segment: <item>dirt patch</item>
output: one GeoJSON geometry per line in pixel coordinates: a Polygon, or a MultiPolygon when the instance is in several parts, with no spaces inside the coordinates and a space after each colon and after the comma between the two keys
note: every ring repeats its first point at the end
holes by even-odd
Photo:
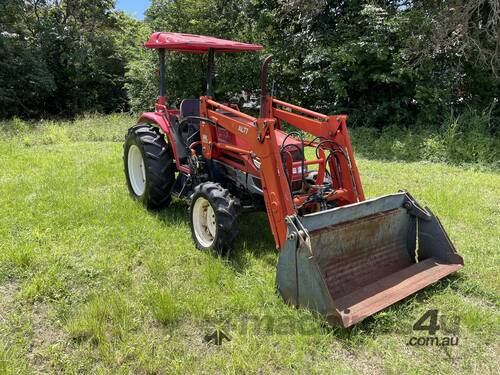
{"type": "Polygon", "coordinates": [[[492,302],[485,299],[480,298],[480,297],[468,294],[461,294],[462,299],[468,303],[475,306],[479,306],[485,310],[488,310],[493,312],[497,311],[497,307],[496,307],[495,303],[492,302]]]}
{"type": "Polygon", "coordinates": [[[12,313],[15,309],[15,296],[18,290],[18,283],[13,281],[8,281],[0,285],[0,327],[3,327],[7,322],[12,313]]]}
{"type": "Polygon", "coordinates": [[[24,353],[24,357],[36,373],[51,373],[58,370],[57,365],[58,360],[54,361],[54,352],[62,354],[67,349],[68,338],[57,322],[59,321],[55,308],[48,302],[25,303],[17,299],[19,284],[15,281],[8,281],[0,285],[0,340],[7,344],[11,341],[15,341],[20,353],[24,353]]]}
{"type": "Polygon", "coordinates": [[[41,373],[48,373],[62,369],[57,369],[58,360],[54,361],[54,352],[59,352],[58,356],[63,356],[65,352],[70,349],[68,348],[69,339],[63,330],[58,324],[58,320],[57,313],[53,306],[48,303],[42,302],[38,302],[28,306],[24,306],[30,317],[31,329],[29,346],[27,356],[30,363],[41,373]]]}

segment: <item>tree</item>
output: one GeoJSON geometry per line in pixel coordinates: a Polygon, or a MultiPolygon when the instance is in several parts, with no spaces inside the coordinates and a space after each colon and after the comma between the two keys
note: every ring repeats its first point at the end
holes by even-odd
{"type": "Polygon", "coordinates": [[[46,103],[44,97],[55,91],[55,84],[53,78],[45,62],[41,57],[41,49],[37,46],[33,46],[30,33],[23,23],[21,16],[23,10],[21,1],[7,1],[0,3],[0,117],[8,117],[21,114],[30,115],[40,114],[40,108],[44,108],[46,103]]]}
{"type": "Polygon", "coordinates": [[[114,1],[110,0],[26,0],[8,0],[2,3],[1,19],[2,23],[1,45],[5,51],[0,59],[3,68],[0,74],[0,116],[19,114],[26,116],[42,116],[53,115],[69,117],[86,111],[109,112],[128,108],[125,87],[125,50],[121,48],[123,28],[128,26],[125,15],[114,12],[114,1]],[[18,85],[26,80],[22,87],[18,85]]]}
{"type": "MultiPolygon", "coordinates": [[[[247,9],[250,5],[250,1],[194,0],[153,0],[146,14],[146,21],[152,31],[166,31],[210,35],[217,37],[251,42],[256,40],[251,31],[254,27],[247,17],[247,9]]],[[[170,52],[166,55],[167,65],[167,96],[171,105],[178,105],[183,98],[198,97],[205,93],[206,56],[202,55],[170,52]]],[[[216,55],[215,86],[215,96],[219,99],[228,99],[244,91],[254,91],[258,86],[259,54],[240,54],[236,56],[229,54],[216,55]]],[[[128,64],[128,81],[127,88],[130,96],[132,109],[136,111],[151,108],[158,93],[158,59],[156,51],[145,50],[139,53],[136,58],[128,64]]]]}

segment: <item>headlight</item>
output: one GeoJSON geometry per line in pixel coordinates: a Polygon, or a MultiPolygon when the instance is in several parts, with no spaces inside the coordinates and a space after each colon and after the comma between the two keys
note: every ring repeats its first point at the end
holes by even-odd
{"type": "Polygon", "coordinates": [[[261,166],[261,163],[259,158],[257,157],[252,157],[252,162],[257,170],[259,170],[261,166]]]}

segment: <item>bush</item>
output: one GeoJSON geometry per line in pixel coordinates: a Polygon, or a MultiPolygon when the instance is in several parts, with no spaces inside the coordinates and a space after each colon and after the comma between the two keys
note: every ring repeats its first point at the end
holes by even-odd
{"type": "Polygon", "coordinates": [[[24,134],[29,132],[34,129],[33,123],[28,122],[21,119],[17,117],[11,118],[11,120],[0,122],[0,135],[7,136],[14,136],[24,134]]]}
{"type": "Polygon", "coordinates": [[[354,149],[357,153],[370,158],[413,161],[420,160],[436,162],[445,162],[455,164],[476,163],[487,164],[492,168],[498,168],[499,164],[500,136],[498,132],[498,120],[491,115],[492,110],[480,112],[474,109],[467,109],[462,113],[457,115],[451,114],[445,117],[441,126],[425,127],[421,125],[414,129],[406,129],[396,126],[392,126],[382,129],[357,127],[351,130],[351,135],[354,149]]]}
{"type": "Polygon", "coordinates": [[[469,109],[457,116],[451,115],[446,118],[441,128],[441,132],[449,162],[460,163],[464,162],[469,163],[480,162],[487,163],[498,162],[500,146],[500,138],[497,132],[498,124],[494,124],[495,120],[491,118],[490,112],[478,112],[477,110],[469,109]]]}
{"type": "Polygon", "coordinates": [[[158,61],[154,61],[153,57],[157,57],[155,53],[142,53],[140,54],[143,58],[130,62],[127,67],[126,80],[125,87],[127,91],[128,98],[131,111],[135,113],[139,113],[145,111],[151,111],[154,106],[155,100],[159,94],[159,78],[155,73],[158,69],[158,61]]]}

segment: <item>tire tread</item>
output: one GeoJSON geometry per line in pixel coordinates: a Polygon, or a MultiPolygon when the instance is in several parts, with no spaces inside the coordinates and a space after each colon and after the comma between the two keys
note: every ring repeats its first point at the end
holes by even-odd
{"type": "Polygon", "coordinates": [[[203,250],[207,250],[198,243],[194,230],[192,215],[192,211],[196,198],[201,195],[208,199],[214,210],[218,227],[218,233],[212,248],[219,253],[226,253],[232,249],[237,235],[237,227],[239,212],[239,200],[230,194],[229,190],[222,187],[219,183],[209,182],[205,182],[196,186],[191,197],[191,203],[189,211],[192,236],[197,248],[203,250]]]}
{"type": "MultiPolygon", "coordinates": [[[[129,129],[125,138],[124,163],[126,176],[128,182],[127,159],[125,152],[129,151],[127,146],[130,142],[134,142],[142,149],[146,171],[146,181],[147,179],[146,191],[143,197],[142,201],[148,209],[160,209],[165,207],[170,203],[171,197],[171,189],[175,179],[175,166],[169,146],[164,137],[160,132],[158,128],[148,124],[137,124],[129,129]]],[[[132,196],[137,198],[128,181],[129,190],[132,196]]]]}

